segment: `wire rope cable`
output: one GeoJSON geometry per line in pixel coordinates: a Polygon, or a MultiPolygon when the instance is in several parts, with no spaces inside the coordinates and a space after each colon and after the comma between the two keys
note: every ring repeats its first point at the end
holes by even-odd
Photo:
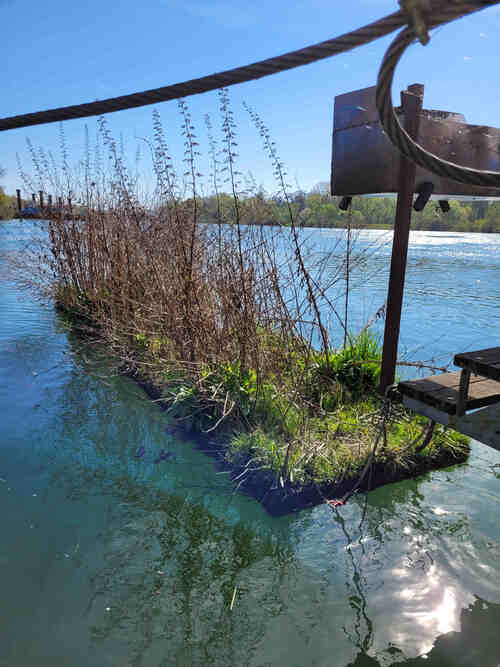
{"type": "Polygon", "coordinates": [[[320,43],[272,58],[207,76],[168,86],[108,99],[0,119],[0,131],[47,123],[98,115],[186,97],[257,79],[301,66],[342,53],[386,35],[406,25],[408,19],[404,11],[398,11],[364,27],[320,43]]]}
{"type": "MultiPolygon", "coordinates": [[[[415,34],[411,29],[405,28],[396,37],[387,50],[379,70],[376,93],[376,104],[382,126],[386,134],[395,147],[406,157],[418,165],[439,176],[463,183],[485,187],[500,188],[500,172],[483,170],[462,166],[443,159],[425,149],[413,139],[409,135],[400,124],[392,104],[392,86],[395,69],[407,47],[415,41],[415,34]]],[[[427,27],[432,28],[454,19],[466,9],[469,14],[469,8],[483,6],[483,2],[462,2],[456,1],[450,3],[440,14],[430,17],[427,22],[427,27]]]]}
{"type": "MultiPolygon", "coordinates": [[[[408,24],[414,25],[415,11],[419,19],[425,21],[426,26],[436,26],[497,4],[500,0],[478,0],[472,1],[454,0],[402,0],[403,8],[407,5],[413,9],[407,11],[402,9],[363,27],[326,41],[272,58],[207,76],[176,84],[154,89],[82,104],[62,107],[0,119],[0,131],[72,119],[83,118],[157,103],[182,98],[257,79],[301,66],[345,52],[384,36],[408,24]]],[[[420,33],[415,25],[416,34],[420,33]]]]}

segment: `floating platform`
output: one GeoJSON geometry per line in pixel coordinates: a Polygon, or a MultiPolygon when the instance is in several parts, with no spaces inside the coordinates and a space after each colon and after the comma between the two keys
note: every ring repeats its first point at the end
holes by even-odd
{"type": "Polygon", "coordinates": [[[15,219],[37,219],[46,220],[51,219],[56,220],[63,219],[66,221],[82,221],[86,219],[85,215],[71,213],[66,211],[54,210],[45,210],[43,211],[26,211],[16,212],[13,217],[15,219]]]}

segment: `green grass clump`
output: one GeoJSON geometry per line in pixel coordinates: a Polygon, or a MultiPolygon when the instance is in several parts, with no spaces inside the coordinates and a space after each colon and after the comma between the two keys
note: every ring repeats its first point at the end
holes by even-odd
{"type": "MultiPolygon", "coordinates": [[[[269,434],[258,428],[248,433],[239,433],[229,440],[226,458],[231,463],[236,465],[268,470],[280,484],[298,487],[311,484],[329,485],[356,478],[364,467],[371,452],[380,427],[378,420],[383,401],[373,399],[355,403],[338,409],[325,418],[311,417],[305,423],[301,437],[288,441],[276,434],[269,434]]],[[[436,424],[432,441],[423,449],[419,451],[419,436],[427,424],[424,418],[400,409],[387,426],[386,443],[378,448],[373,464],[375,469],[384,470],[387,481],[423,472],[437,466],[463,460],[468,451],[468,438],[436,424]]]]}
{"type": "Polygon", "coordinates": [[[368,330],[364,330],[357,336],[350,339],[349,345],[338,350],[315,354],[312,360],[308,389],[309,397],[325,410],[332,410],[339,401],[355,401],[376,391],[379,382],[380,372],[381,350],[378,339],[368,330]]]}
{"type": "MultiPolygon", "coordinates": [[[[380,370],[380,349],[377,340],[366,330],[351,342],[348,348],[329,352],[327,365],[326,355],[315,353],[311,362],[295,354],[289,368],[289,376],[281,375],[279,385],[271,374],[268,381],[259,383],[257,373],[251,369],[241,370],[237,362],[204,366],[196,380],[187,376],[177,383],[170,384],[166,396],[174,415],[183,420],[189,420],[190,426],[203,432],[219,431],[226,446],[226,461],[249,475],[264,473],[271,476],[277,485],[298,488],[312,484],[328,485],[356,478],[365,465],[381,428],[383,401],[377,392],[380,370]]],[[[428,419],[413,414],[399,406],[393,406],[386,424],[384,441],[378,448],[373,463],[375,470],[384,470],[388,480],[410,475],[448,463],[463,460],[468,450],[468,439],[437,424],[431,441],[422,449],[428,419]]]]}

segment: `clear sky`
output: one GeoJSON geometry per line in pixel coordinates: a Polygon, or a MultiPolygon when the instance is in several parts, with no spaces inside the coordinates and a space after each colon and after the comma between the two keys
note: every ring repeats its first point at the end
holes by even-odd
{"type": "MultiPolygon", "coordinates": [[[[85,2],[0,0],[2,23],[2,73],[0,117],[106,98],[174,83],[245,64],[328,39],[372,21],[399,9],[396,0],[310,0],[306,3],[293,0],[155,0],[131,1],[89,0],[85,2]]],[[[333,105],[335,95],[375,84],[380,61],[391,38],[386,38],[346,54],[229,89],[238,125],[240,170],[251,171],[257,182],[274,191],[272,171],[256,131],[242,107],[243,100],[260,113],[270,130],[288,170],[290,184],[308,190],[318,182],[329,180],[333,105]]],[[[500,5],[435,30],[427,47],[416,44],[407,51],[396,75],[394,93],[414,82],[425,84],[424,107],[464,112],[468,122],[500,126],[500,98],[498,44],[500,40],[500,5]]],[[[29,167],[26,138],[46,149],[58,150],[58,123],[0,133],[0,165],[8,170],[1,183],[10,194],[21,185],[16,166],[16,152],[29,167]]],[[[110,127],[116,137],[122,135],[127,149],[134,156],[139,138],[152,136],[151,106],[107,115],[110,127]]],[[[209,113],[216,128],[220,125],[216,92],[187,98],[201,144],[200,172],[209,172],[203,116],[209,113]]],[[[176,101],[157,105],[165,126],[173,154],[183,158],[176,101]]],[[[82,155],[85,123],[95,134],[96,118],[64,122],[65,131],[74,161],[82,155]]]]}

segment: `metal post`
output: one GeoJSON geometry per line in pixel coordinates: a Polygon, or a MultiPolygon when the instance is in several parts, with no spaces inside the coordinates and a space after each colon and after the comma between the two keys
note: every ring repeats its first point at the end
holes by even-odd
{"type": "Polygon", "coordinates": [[[33,192],[32,194],[32,203],[35,208],[36,206],[36,196],[33,192]]]}
{"type": "MultiPolygon", "coordinates": [[[[415,186],[416,165],[401,155],[398,193],[388,293],[381,369],[380,392],[385,393],[386,388],[394,383],[403,298],[406,265],[413,198],[415,186]]],[[[424,86],[420,84],[413,84],[405,91],[401,93],[401,101],[405,120],[404,124],[405,129],[412,138],[418,139],[419,114],[422,109],[424,86]]]]}
{"type": "Polygon", "coordinates": [[[21,190],[20,189],[16,189],[17,201],[18,212],[21,212],[22,208],[21,194],[21,190]]]}
{"type": "Polygon", "coordinates": [[[53,205],[52,196],[50,193],[48,196],[48,207],[51,209],[53,205]]]}
{"type": "Polygon", "coordinates": [[[40,209],[43,210],[44,208],[44,195],[43,191],[39,191],[40,209]]]}

